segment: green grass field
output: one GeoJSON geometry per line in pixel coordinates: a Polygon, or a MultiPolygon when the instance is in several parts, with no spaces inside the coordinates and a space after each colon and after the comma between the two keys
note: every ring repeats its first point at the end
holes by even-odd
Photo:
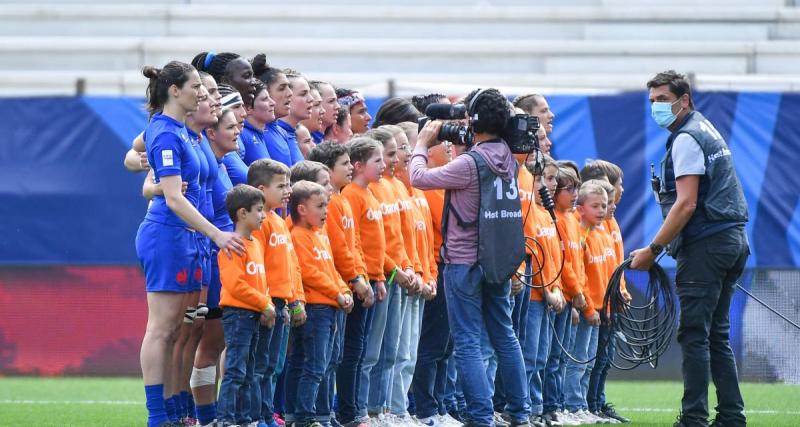
{"type": "MultiPolygon", "coordinates": [[[[144,426],[146,417],[141,379],[130,378],[1,378],[0,383],[0,426],[82,426],[144,426]]],[[[633,420],[632,426],[671,426],[676,416],[681,393],[681,384],[673,382],[611,382],[608,387],[608,398],[615,403],[620,412],[633,420]]],[[[742,384],[743,391],[747,407],[749,426],[800,426],[800,386],[793,386],[769,384],[742,384]]],[[[713,389],[710,394],[713,408],[713,389]]]]}

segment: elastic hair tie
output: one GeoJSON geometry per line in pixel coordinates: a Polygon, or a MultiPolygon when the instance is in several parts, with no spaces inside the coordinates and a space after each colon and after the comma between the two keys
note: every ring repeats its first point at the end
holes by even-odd
{"type": "Polygon", "coordinates": [[[208,68],[215,57],[217,52],[211,51],[209,52],[208,52],[206,57],[204,61],[204,69],[208,69],[208,68]]]}

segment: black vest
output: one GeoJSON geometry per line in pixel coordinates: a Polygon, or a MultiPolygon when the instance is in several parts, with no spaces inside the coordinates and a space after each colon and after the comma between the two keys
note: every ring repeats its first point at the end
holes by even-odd
{"type": "Polygon", "coordinates": [[[673,142],[678,135],[685,133],[690,135],[699,145],[703,153],[705,169],[705,174],[700,177],[696,210],[677,239],[670,244],[670,253],[674,255],[681,244],[685,244],[747,222],[748,218],[747,206],[741,185],[736,174],[730,150],[721,135],[701,113],[694,111],[689,114],[680,128],[671,134],[666,145],[666,152],[661,163],[661,185],[657,195],[664,219],[676,201],[676,181],[672,156],[673,142]]]}
{"type": "MultiPolygon", "coordinates": [[[[489,283],[500,284],[507,282],[518,269],[525,257],[525,243],[522,213],[518,184],[515,178],[507,181],[494,173],[480,154],[471,151],[467,153],[475,162],[479,177],[480,197],[478,216],[474,221],[466,222],[454,208],[452,211],[461,228],[478,227],[477,264],[482,270],[485,281],[489,283]]],[[[452,207],[450,203],[450,189],[445,194],[442,228],[443,242],[442,251],[446,253],[447,232],[449,213],[452,207]]],[[[515,166],[513,177],[517,177],[517,166],[515,166]]]]}

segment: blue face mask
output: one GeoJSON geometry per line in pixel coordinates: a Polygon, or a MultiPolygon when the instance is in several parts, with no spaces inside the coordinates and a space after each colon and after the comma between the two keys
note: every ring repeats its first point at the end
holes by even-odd
{"type": "Polygon", "coordinates": [[[665,128],[673,124],[677,117],[677,115],[672,112],[672,105],[680,101],[680,99],[673,102],[653,102],[651,105],[651,115],[655,121],[660,127],[665,128]]]}

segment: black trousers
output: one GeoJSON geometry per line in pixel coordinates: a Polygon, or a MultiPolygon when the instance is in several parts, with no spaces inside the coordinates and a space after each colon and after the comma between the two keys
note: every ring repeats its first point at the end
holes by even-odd
{"type": "Polygon", "coordinates": [[[743,401],[739,387],[735,360],[729,341],[730,324],[729,311],[735,284],[743,272],[750,251],[743,225],[725,230],[681,247],[677,257],[676,285],[681,307],[678,341],[681,346],[683,358],[682,365],[684,388],[682,407],[684,424],[694,426],[708,426],[708,392],[709,378],[714,382],[718,399],[717,420],[728,426],[744,426],[746,422],[743,401]]]}

